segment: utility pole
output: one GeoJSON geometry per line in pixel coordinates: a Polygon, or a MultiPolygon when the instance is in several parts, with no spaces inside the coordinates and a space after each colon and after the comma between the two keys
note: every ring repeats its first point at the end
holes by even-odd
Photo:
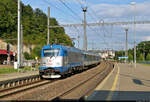
{"type": "Polygon", "coordinates": [[[80,36],[78,34],[78,50],[79,48],[79,42],[80,36]]]}
{"type": "Polygon", "coordinates": [[[86,21],[86,17],[87,7],[83,8],[82,7],[84,14],[84,35],[83,46],[83,50],[86,50],[87,52],[87,41],[86,28],[87,22],[86,21]]]}
{"type": "Polygon", "coordinates": [[[144,54],[143,53],[144,57],[144,63],[145,61],[145,42],[144,44],[144,48],[143,52],[144,54]]]}
{"type": "Polygon", "coordinates": [[[21,11],[20,0],[18,0],[18,40],[17,53],[17,68],[21,67],[20,66],[21,58],[21,45],[20,34],[21,36],[20,25],[21,15],[21,11]]]}
{"type": "Polygon", "coordinates": [[[94,50],[94,42],[92,42],[92,50],[94,50]]]}
{"type": "Polygon", "coordinates": [[[48,30],[47,37],[47,46],[49,44],[49,40],[50,32],[50,26],[49,28],[50,24],[50,7],[48,7],[48,18],[47,22],[48,26],[47,25],[48,30]]]}
{"type": "Polygon", "coordinates": [[[23,25],[21,25],[21,61],[20,65],[23,66],[24,59],[23,48],[23,25]]]}
{"type": "MultiPolygon", "coordinates": [[[[125,56],[128,57],[128,28],[125,28],[126,34],[126,49],[125,56]]],[[[127,59],[126,60],[127,62],[127,59]]]]}
{"type": "Polygon", "coordinates": [[[11,61],[10,54],[10,45],[11,44],[7,43],[7,56],[8,54],[7,60],[7,64],[10,65],[10,59],[11,61]]]}
{"type": "Polygon", "coordinates": [[[136,3],[135,2],[131,2],[131,5],[135,6],[134,7],[134,66],[136,69],[136,23],[135,19],[136,11],[136,3]]]}

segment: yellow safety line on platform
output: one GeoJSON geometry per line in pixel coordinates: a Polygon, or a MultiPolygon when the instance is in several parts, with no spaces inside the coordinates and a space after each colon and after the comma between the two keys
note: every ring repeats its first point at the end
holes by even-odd
{"type": "Polygon", "coordinates": [[[106,100],[112,100],[113,93],[116,88],[116,86],[117,84],[120,71],[120,69],[117,63],[118,69],[118,71],[113,84],[112,89],[111,87],[110,92],[106,100]]]}
{"type": "MultiPolygon", "coordinates": [[[[113,68],[113,70],[105,77],[107,78],[103,78],[105,79],[94,89],[97,90],[102,90],[103,87],[112,74],[114,72],[115,68],[113,68]]],[[[94,92],[91,96],[92,96],[92,98],[97,94],[95,93],[94,92]]],[[[89,96],[85,96],[88,97],[90,97],[89,96]]],[[[116,64],[115,65],[116,67],[116,64]]],[[[90,99],[91,98],[89,98],[89,99],[90,99]]]]}
{"type": "Polygon", "coordinates": [[[114,72],[115,68],[113,68],[113,70],[109,73],[108,77],[107,75],[106,77],[101,83],[99,86],[97,86],[95,90],[99,90],[102,89],[105,84],[112,74],[114,72]]]}

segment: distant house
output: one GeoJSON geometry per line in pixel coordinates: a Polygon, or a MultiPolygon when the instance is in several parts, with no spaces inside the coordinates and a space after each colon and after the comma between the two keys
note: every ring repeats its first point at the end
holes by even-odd
{"type": "MultiPolygon", "coordinates": [[[[6,62],[7,60],[8,55],[7,50],[0,49],[0,64],[3,64],[5,60],[6,62]]],[[[10,61],[14,61],[14,58],[15,56],[17,54],[11,51],[10,52],[10,61]]]]}
{"type": "Polygon", "coordinates": [[[102,51],[99,53],[102,58],[105,59],[109,58],[112,59],[115,57],[115,52],[110,50],[106,50],[108,51],[102,51]]]}

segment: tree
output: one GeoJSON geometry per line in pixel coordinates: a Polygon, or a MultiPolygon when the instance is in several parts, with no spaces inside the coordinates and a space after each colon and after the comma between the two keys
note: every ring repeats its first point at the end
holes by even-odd
{"type": "Polygon", "coordinates": [[[125,53],[122,49],[121,51],[116,51],[115,54],[115,60],[118,60],[118,56],[119,57],[123,56],[122,57],[126,54],[125,53]]]}
{"type": "Polygon", "coordinates": [[[144,61],[144,55],[142,54],[141,53],[138,60],[140,61],[144,61]]]}
{"type": "Polygon", "coordinates": [[[133,57],[132,54],[129,54],[128,56],[128,60],[131,61],[133,61],[133,57]]]}
{"type": "Polygon", "coordinates": [[[40,58],[41,56],[41,47],[37,46],[32,50],[31,54],[33,57],[34,60],[35,58],[36,57],[40,58]]]}
{"type": "Polygon", "coordinates": [[[28,60],[32,59],[31,55],[27,52],[24,52],[24,57],[27,61],[28,60]]]}
{"type": "MultiPolygon", "coordinates": [[[[22,16],[21,21],[23,26],[24,44],[24,45],[28,46],[29,45],[38,45],[41,47],[44,45],[46,45],[47,39],[47,16],[43,11],[38,8],[34,9],[29,5],[24,5],[22,2],[21,4],[21,8],[22,16]]],[[[5,39],[16,39],[17,37],[17,5],[17,0],[0,0],[0,38],[5,39]]],[[[59,27],[61,28],[51,28],[50,33],[50,44],[54,43],[57,39],[57,43],[59,44],[63,43],[65,45],[69,46],[73,46],[69,36],[66,33],[65,35],[65,31],[63,27],[59,27]]],[[[59,26],[59,24],[55,18],[50,18],[50,25],[52,26],[56,25],[59,26]]],[[[17,44],[17,40],[10,40],[6,42],[8,42],[12,44],[17,44]]]]}
{"type": "Polygon", "coordinates": [[[146,61],[150,61],[150,55],[149,53],[146,57],[146,61]]]}

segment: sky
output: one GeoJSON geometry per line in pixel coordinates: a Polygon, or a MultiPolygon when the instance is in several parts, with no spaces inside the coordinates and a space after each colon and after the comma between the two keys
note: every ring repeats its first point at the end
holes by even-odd
{"type": "MultiPolygon", "coordinates": [[[[87,7],[87,23],[91,23],[105,21],[103,22],[133,21],[134,15],[135,15],[136,22],[137,21],[144,21],[142,20],[150,21],[150,0],[22,0],[22,2],[26,5],[31,5],[33,9],[38,8],[40,8],[43,12],[47,14],[47,9],[49,5],[50,9],[50,16],[56,18],[60,25],[63,24],[74,24],[83,23],[83,16],[82,7],[87,7]],[[131,5],[131,2],[135,2],[136,4],[135,6],[131,5]]],[[[125,28],[129,28],[128,35],[128,44],[129,48],[133,48],[134,44],[133,43],[135,38],[134,33],[134,25],[130,25],[122,26],[123,25],[115,26],[109,26],[103,25],[105,26],[87,26],[88,49],[104,50],[106,49],[121,50],[125,50],[125,28]]],[[[137,25],[136,26],[136,42],[137,44],[141,42],[142,41],[149,41],[150,39],[150,24],[139,24],[137,25]]],[[[65,30],[66,34],[67,34],[72,38],[76,38],[75,43],[75,47],[78,47],[78,44],[77,37],[80,36],[79,41],[79,48],[82,49],[83,47],[83,27],[66,27],[65,30]]]]}

